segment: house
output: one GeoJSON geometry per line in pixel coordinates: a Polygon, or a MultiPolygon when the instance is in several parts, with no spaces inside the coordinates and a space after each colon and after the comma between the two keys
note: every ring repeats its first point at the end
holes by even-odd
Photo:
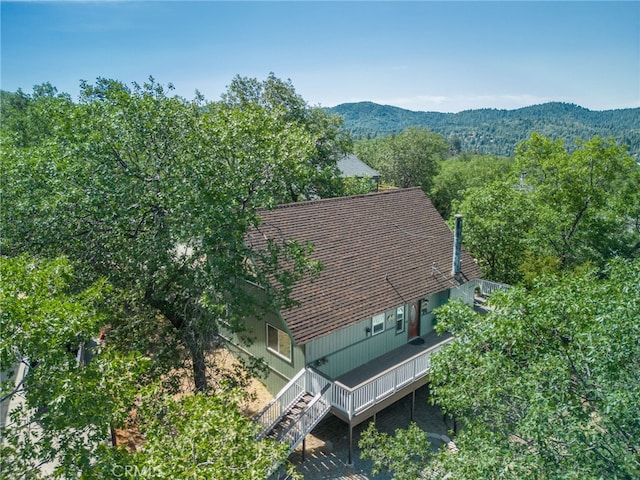
{"type": "Polygon", "coordinates": [[[360,160],[353,154],[347,154],[337,161],[337,166],[341,173],[341,177],[369,178],[373,179],[379,185],[381,174],[360,160]]]}
{"type": "Polygon", "coordinates": [[[286,310],[246,319],[247,330],[253,333],[254,342],[247,346],[235,335],[227,333],[228,342],[242,352],[265,360],[270,371],[264,383],[276,397],[257,419],[264,425],[263,435],[286,441],[294,448],[323,416],[330,412],[347,422],[350,429],[386,406],[425,384],[430,355],[451,337],[435,335],[435,309],[454,297],[473,304],[475,282],[482,274],[474,259],[461,248],[460,217],[456,218],[457,234],[453,233],[420,188],[410,188],[362,195],[318,200],[284,205],[260,212],[262,226],[248,235],[247,242],[255,249],[263,248],[267,239],[294,239],[314,245],[312,258],[321,262],[323,268],[316,280],[300,282],[292,289],[292,297],[298,304],[286,310]]]}

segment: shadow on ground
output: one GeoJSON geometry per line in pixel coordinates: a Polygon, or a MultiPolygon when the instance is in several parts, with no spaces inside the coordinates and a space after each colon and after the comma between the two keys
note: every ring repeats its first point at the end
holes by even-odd
{"type": "MultiPolygon", "coordinates": [[[[301,445],[290,455],[290,460],[306,480],[383,480],[392,479],[391,475],[385,472],[374,476],[371,472],[371,461],[360,459],[360,450],[357,445],[362,434],[374,417],[354,427],[353,442],[353,465],[347,465],[349,448],[349,430],[348,425],[333,415],[329,415],[306,437],[304,459],[301,445]]],[[[428,385],[416,390],[415,410],[412,418],[422,429],[431,434],[447,435],[453,427],[451,420],[445,421],[440,408],[428,403],[428,385]]],[[[376,414],[376,426],[382,432],[393,434],[396,429],[408,427],[411,421],[412,396],[409,395],[376,414]]],[[[442,442],[435,440],[431,443],[436,449],[442,442]]]]}

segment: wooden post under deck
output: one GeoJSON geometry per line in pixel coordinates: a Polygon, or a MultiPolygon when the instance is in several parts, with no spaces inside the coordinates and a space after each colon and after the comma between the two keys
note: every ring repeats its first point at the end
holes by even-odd
{"type": "Polygon", "coordinates": [[[412,422],[414,418],[415,404],[416,394],[416,390],[414,389],[412,393],[412,403],[410,419],[412,422]]]}
{"type": "Polygon", "coordinates": [[[349,424],[349,443],[348,460],[347,465],[352,467],[353,463],[353,447],[352,443],[353,439],[353,426],[350,421],[349,424]]]}

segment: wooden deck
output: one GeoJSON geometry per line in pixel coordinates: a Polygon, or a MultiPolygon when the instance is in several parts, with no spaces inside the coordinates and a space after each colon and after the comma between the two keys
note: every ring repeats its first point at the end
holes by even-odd
{"type": "Polygon", "coordinates": [[[390,370],[398,365],[427,350],[432,349],[440,344],[448,343],[452,338],[451,334],[447,333],[439,336],[434,331],[424,336],[416,337],[424,342],[418,344],[408,343],[389,352],[361,366],[356,368],[337,378],[335,380],[348,388],[353,389],[390,370]]]}
{"type": "Polygon", "coordinates": [[[303,395],[309,394],[315,396],[309,404],[325,405],[321,411],[303,411],[300,417],[309,420],[304,422],[296,420],[288,430],[291,434],[287,441],[292,449],[299,444],[318,422],[330,411],[333,415],[347,423],[349,430],[349,444],[348,463],[351,464],[353,457],[353,429],[387,407],[408,395],[412,394],[412,417],[415,406],[415,391],[427,383],[431,362],[430,357],[443,345],[454,340],[450,334],[438,335],[432,332],[391,351],[333,380],[310,367],[301,370],[262,411],[254,420],[263,425],[261,436],[268,432],[284,418],[292,405],[303,395]]]}
{"type": "Polygon", "coordinates": [[[453,337],[449,334],[441,335],[432,333],[416,339],[342,375],[333,381],[331,409],[332,414],[347,423],[349,427],[349,444],[348,463],[352,464],[353,454],[353,429],[382,410],[408,395],[412,394],[412,417],[415,406],[415,391],[427,383],[430,366],[430,356],[443,345],[452,341],[453,337]]]}
{"type": "Polygon", "coordinates": [[[333,387],[331,409],[333,414],[353,427],[427,383],[431,361],[429,357],[443,345],[454,339],[449,335],[438,335],[431,333],[391,351],[347,373],[332,381],[333,387]]]}

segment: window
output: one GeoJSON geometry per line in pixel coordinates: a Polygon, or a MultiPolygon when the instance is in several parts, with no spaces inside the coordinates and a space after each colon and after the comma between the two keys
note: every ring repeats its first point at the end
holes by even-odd
{"type": "Polygon", "coordinates": [[[289,361],[291,360],[291,340],[288,334],[285,332],[276,328],[269,324],[267,324],[267,349],[289,361]]]}
{"type": "Polygon", "coordinates": [[[375,335],[384,331],[385,327],[385,314],[383,313],[381,314],[376,316],[372,318],[372,335],[375,335]]]}
{"type": "Polygon", "coordinates": [[[405,327],[405,320],[404,315],[405,307],[401,306],[397,308],[396,313],[396,333],[400,333],[404,331],[405,327]]]}

